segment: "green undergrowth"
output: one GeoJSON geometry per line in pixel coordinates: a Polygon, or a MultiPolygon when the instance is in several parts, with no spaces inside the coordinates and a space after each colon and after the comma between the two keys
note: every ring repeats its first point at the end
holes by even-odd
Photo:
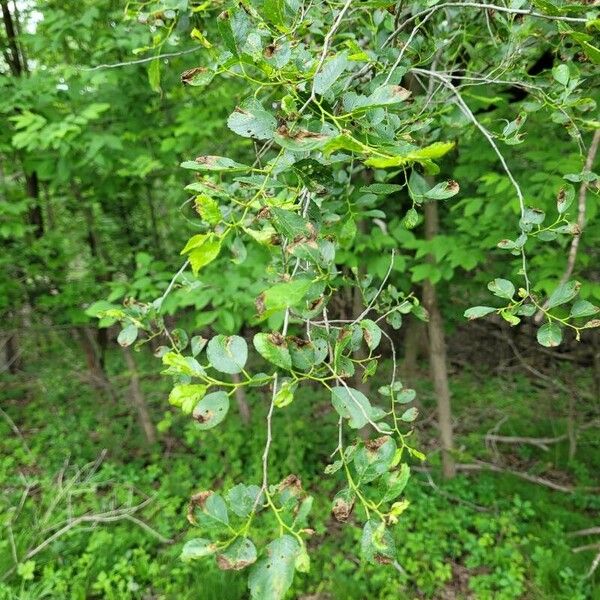
{"type": "MultiPolygon", "coordinates": [[[[142,381],[160,433],[160,444],[153,448],[144,447],[135,419],[124,401],[105,399],[73,373],[69,378],[55,365],[38,371],[34,380],[4,377],[2,407],[19,428],[23,439],[16,436],[5,418],[0,421],[0,526],[0,577],[0,599],[68,598],[73,599],[246,599],[245,577],[235,572],[220,572],[210,560],[186,565],[177,558],[186,539],[192,536],[186,520],[187,498],[198,490],[223,488],[242,480],[260,482],[259,459],[264,440],[265,397],[249,395],[253,422],[245,429],[235,414],[230,414],[220,429],[202,433],[184,417],[167,409],[168,384],[153,377],[142,381]],[[134,514],[137,521],[122,519],[104,523],[82,522],[27,559],[28,553],[78,516],[107,514],[148,500],[148,504],[134,514]]],[[[395,528],[398,566],[362,565],[356,555],[361,528],[340,526],[330,517],[330,505],[318,497],[332,497],[342,484],[335,476],[323,476],[338,422],[326,399],[305,388],[292,405],[275,413],[271,477],[274,482],[292,473],[298,475],[307,491],[321,489],[312,512],[311,572],[297,578],[289,598],[312,596],[335,599],[387,599],[444,598],[575,600],[600,597],[592,581],[583,578],[593,558],[593,552],[572,553],[572,547],[594,541],[590,538],[570,539],[568,532],[597,524],[600,498],[584,487],[596,485],[600,450],[592,432],[582,434],[575,459],[568,460],[568,444],[555,444],[547,453],[532,447],[511,446],[497,449],[511,469],[526,469],[580,488],[573,494],[560,493],[504,473],[461,474],[450,483],[440,482],[432,429],[424,427],[416,434],[430,451],[429,472],[413,473],[406,492],[410,505],[395,528]],[[310,404],[311,419],[301,418],[310,404]]],[[[563,399],[525,378],[500,379],[464,372],[452,378],[458,435],[458,457],[461,462],[494,458],[484,444],[484,434],[504,418],[499,429],[506,435],[559,435],[565,431],[563,399]],[[556,414],[556,419],[538,420],[536,414],[556,414]],[[554,403],[553,410],[538,410],[554,403]]],[[[433,411],[433,396],[426,380],[413,381],[423,401],[422,417],[433,411]]],[[[127,379],[115,377],[117,393],[126,398],[127,379]]],[[[119,372],[118,356],[109,367],[119,372]]],[[[151,361],[140,370],[153,369],[151,361]]]]}

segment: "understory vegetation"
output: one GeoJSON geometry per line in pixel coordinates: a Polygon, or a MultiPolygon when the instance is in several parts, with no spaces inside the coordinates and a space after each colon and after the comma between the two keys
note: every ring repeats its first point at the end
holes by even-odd
{"type": "Polygon", "coordinates": [[[600,231],[598,2],[558,0],[130,0],[0,0],[0,599],[290,599],[600,599],[600,231]]]}
{"type": "MultiPolygon", "coordinates": [[[[63,349],[62,361],[20,380],[6,380],[6,410],[13,414],[19,404],[28,416],[27,431],[21,440],[4,421],[1,426],[3,524],[11,534],[0,545],[1,572],[14,568],[10,547],[14,542],[20,556],[36,548],[63,526],[83,515],[98,516],[98,520],[80,524],[26,561],[0,589],[0,597],[8,599],[67,598],[175,598],[245,598],[245,579],[237,572],[223,572],[209,563],[186,565],[179,561],[182,543],[191,536],[185,521],[187,499],[201,484],[218,490],[261,474],[257,454],[264,440],[251,433],[264,417],[264,397],[251,393],[252,422],[244,427],[239,419],[230,419],[218,434],[199,433],[189,420],[163,409],[167,385],[157,383],[150,360],[141,369],[149,375],[142,384],[161,433],[161,446],[147,451],[134,416],[125,414],[121,400],[104,404],[100,412],[96,395],[76,374],[85,368],[77,359],[77,347],[63,349]],[[146,503],[132,514],[152,530],[121,516],[103,523],[102,516],[146,503]]],[[[566,431],[564,398],[514,364],[506,373],[483,375],[461,367],[452,384],[461,460],[499,460],[505,468],[541,474],[577,491],[559,492],[505,473],[460,473],[450,484],[441,482],[436,468],[440,459],[434,450],[430,456],[431,473],[415,472],[406,493],[411,505],[394,531],[401,571],[390,576],[387,565],[364,566],[354,556],[361,529],[340,526],[331,515],[328,500],[316,501],[312,514],[311,573],[297,577],[289,597],[352,598],[537,598],[558,599],[595,598],[595,579],[583,579],[590,565],[589,553],[572,553],[573,548],[589,543],[594,537],[568,537],[571,532],[589,527],[600,508],[597,474],[600,468],[596,434],[589,430],[580,434],[576,458],[570,459],[567,439],[551,445],[547,451],[531,446],[486,446],[486,435],[500,424],[501,433],[553,438],[566,431]]],[[[309,491],[320,489],[337,421],[326,397],[317,397],[309,389],[274,422],[279,434],[273,448],[277,476],[301,472],[303,485],[309,491]],[[320,419],[319,427],[301,417],[308,410],[320,419]]],[[[414,385],[421,391],[425,421],[433,415],[435,403],[425,372],[418,371],[414,385]]],[[[586,370],[564,370],[584,388],[592,385],[586,370]]],[[[420,445],[425,447],[433,434],[426,425],[416,430],[420,445]]],[[[122,368],[118,356],[111,356],[109,371],[117,381],[122,368]]],[[[126,382],[117,383],[120,399],[128,393],[126,382]]],[[[332,493],[338,483],[332,479],[327,487],[332,493]]]]}

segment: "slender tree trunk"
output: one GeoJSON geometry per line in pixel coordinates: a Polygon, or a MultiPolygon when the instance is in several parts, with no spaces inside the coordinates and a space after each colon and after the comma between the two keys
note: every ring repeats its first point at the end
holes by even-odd
{"type": "Polygon", "coordinates": [[[73,335],[79,340],[85,356],[89,372],[91,376],[93,384],[99,389],[103,390],[111,400],[116,401],[117,397],[113,386],[103,367],[103,359],[102,352],[94,335],[94,332],[89,328],[85,327],[80,329],[73,329],[73,335]]]}
{"type": "Polygon", "coordinates": [[[425,326],[423,322],[413,317],[409,317],[406,321],[403,344],[404,348],[401,370],[401,376],[409,382],[415,379],[418,368],[418,361],[420,357],[427,355],[426,336],[425,326]]]}
{"type": "MultiPolygon", "coordinates": [[[[423,288],[425,306],[429,313],[428,327],[430,368],[437,400],[438,423],[442,450],[442,470],[444,478],[448,479],[455,476],[456,470],[453,454],[453,431],[450,394],[448,379],[446,346],[443,322],[437,299],[436,288],[429,280],[425,280],[423,288]]],[[[437,235],[439,229],[437,206],[435,202],[426,202],[425,207],[425,231],[426,239],[431,240],[437,235]]]]}
{"type": "Polygon", "coordinates": [[[134,357],[130,348],[124,348],[123,351],[130,378],[130,391],[131,401],[133,406],[137,412],[138,419],[146,440],[149,445],[156,444],[156,432],[152,422],[149,410],[141,389],[139,375],[134,357]]]}
{"type": "Polygon", "coordinates": [[[593,370],[595,393],[597,402],[600,402],[600,330],[597,329],[592,331],[592,340],[593,362],[593,370]]]}
{"type": "MultiPolygon", "coordinates": [[[[251,415],[250,408],[247,399],[245,391],[243,387],[237,387],[235,390],[235,394],[236,400],[242,423],[246,426],[250,423],[251,415]]],[[[240,378],[238,373],[232,375],[232,379],[234,383],[240,383],[240,378]]]]}

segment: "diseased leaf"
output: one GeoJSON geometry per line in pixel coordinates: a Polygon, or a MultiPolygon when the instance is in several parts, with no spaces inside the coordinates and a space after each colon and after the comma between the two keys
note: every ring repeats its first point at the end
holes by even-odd
{"type": "Polygon", "coordinates": [[[252,138],[260,140],[267,140],[272,138],[277,127],[277,121],[273,115],[265,110],[259,102],[253,98],[242,103],[229,117],[227,123],[228,127],[240,136],[252,138]]]}
{"type": "Polygon", "coordinates": [[[556,347],[561,343],[563,334],[560,326],[555,323],[546,323],[540,327],[537,333],[537,339],[540,344],[546,347],[556,347]]]}
{"type": "Polygon", "coordinates": [[[124,347],[128,347],[137,339],[138,333],[138,329],[134,324],[130,324],[121,330],[118,336],[117,340],[120,346],[124,347]]]}
{"type": "Polygon", "coordinates": [[[238,484],[229,490],[227,498],[230,508],[237,516],[244,518],[250,515],[255,505],[260,509],[262,498],[261,490],[259,486],[253,485],[238,484]],[[257,500],[260,494],[261,495],[261,499],[257,500]]]}
{"type": "Polygon", "coordinates": [[[207,351],[207,357],[211,365],[217,370],[224,373],[233,374],[238,373],[242,371],[246,363],[248,355],[248,350],[246,342],[241,336],[233,336],[217,335],[208,342],[207,351]]]}
{"type": "Polygon", "coordinates": [[[258,333],[253,337],[253,342],[256,349],[263,358],[277,366],[285,370],[290,370],[292,367],[292,359],[285,339],[277,333],[268,334],[266,333],[258,333]]]}
{"type": "Polygon", "coordinates": [[[215,531],[227,530],[229,524],[229,520],[227,506],[221,496],[211,491],[204,491],[193,495],[190,500],[187,517],[189,522],[208,530],[215,531]]]}
{"type": "Polygon", "coordinates": [[[382,332],[378,325],[374,321],[367,319],[365,319],[360,322],[360,326],[362,330],[364,339],[368,347],[371,351],[375,350],[379,346],[382,336],[382,332]]]}
{"type": "Polygon", "coordinates": [[[219,156],[199,156],[193,161],[185,161],[179,165],[183,168],[198,171],[231,172],[244,172],[252,170],[252,167],[236,162],[228,158],[219,156]]]}
{"type": "Polygon", "coordinates": [[[497,311],[497,309],[493,307],[481,306],[477,306],[467,309],[464,313],[464,317],[470,320],[476,319],[487,315],[493,313],[497,311]]]}
{"type": "Polygon", "coordinates": [[[229,409],[229,397],[225,391],[218,391],[207,395],[197,404],[193,411],[192,416],[197,423],[199,428],[203,430],[211,429],[223,421],[226,416],[229,409]]]}
{"type": "Polygon", "coordinates": [[[396,550],[394,541],[392,535],[386,528],[384,523],[371,519],[365,523],[361,539],[361,555],[363,559],[374,564],[388,564],[395,560],[396,550]]]}
{"type": "Polygon", "coordinates": [[[249,538],[239,537],[233,542],[222,552],[218,554],[216,558],[218,567],[223,570],[240,570],[256,562],[257,558],[257,553],[256,548],[249,538]]]}
{"type": "Polygon", "coordinates": [[[169,396],[169,403],[174,406],[181,408],[184,414],[190,414],[199,401],[206,395],[207,386],[202,384],[179,384],[173,388],[169,396]]]}
{"type": "Polygon", "coordinates": [[[312,285],[312,281],[308,279],[296,279],[290,281],[276,284],[263,292],[263,301],[266,310],[271,311],[279,310],[297,305],[304,297],[312,285]]]}
{"type": "Polygon", "coordinates": [[[218,546],[209,540],[201,538],[195,538],[185,543],[180,556],[181,560],[185,562],[189,562],[213,554],[217,551],[218,546]]]}
{"type": "Polygon", "coordinates": [[[288,535],[284,535],[268,544],[266,550],[267,555],[253,566],[250,572],[248,584],[252,600],[281,600],[289,589],[293,580],[296,560],[300,552],[301,548],[296,539],[288,535]]]}

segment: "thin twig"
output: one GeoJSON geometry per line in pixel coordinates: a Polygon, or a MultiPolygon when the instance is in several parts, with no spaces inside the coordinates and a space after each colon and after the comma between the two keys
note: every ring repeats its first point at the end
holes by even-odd
{"type": "Polygon", "coordinates": [[[130,61],[108,64],[102,64],[92,67],[81,68],[82,71],[94,71],[104,69],[111,69],[146,63],[152,61],[184,55],[196,52],[202,49],[201,47],[194,47],[186,50],[159,55],[130,61]]]}

